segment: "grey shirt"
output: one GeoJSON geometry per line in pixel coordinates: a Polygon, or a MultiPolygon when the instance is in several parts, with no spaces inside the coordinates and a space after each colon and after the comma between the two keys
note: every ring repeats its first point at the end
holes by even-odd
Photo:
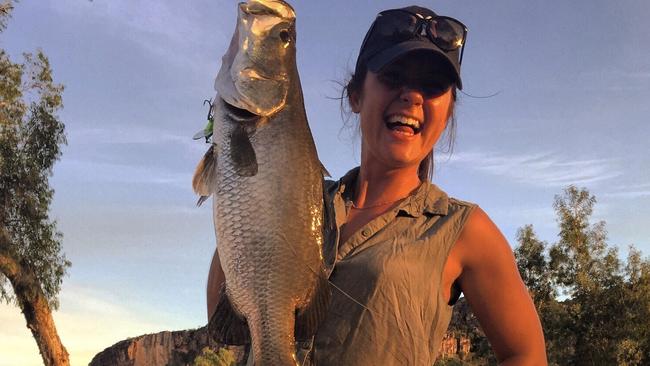
{"type": "MultiPolygon", "coordinates": [[[[326,262],[330,265],[333,296],[326,318],[316,334],[313,349],[312,362],[317,365],[432,365],[435,361],[451,317],[452,307],[444,300],[441,287],[442,271],[451,248],[456,241],[470,213],[476,205],[449,197],[432,183],[424,182],[415,192],[390,211],[374,219],[355,233],[344,243],[333,242],[324,248],[326,262]]],[[[339,182],[328,182],[327,189],[334,207],[337,229],[346,222],[358,169],[349,172],[339,182]]],[[[458,298],[454,295],[451,303],[458,298]]]]}

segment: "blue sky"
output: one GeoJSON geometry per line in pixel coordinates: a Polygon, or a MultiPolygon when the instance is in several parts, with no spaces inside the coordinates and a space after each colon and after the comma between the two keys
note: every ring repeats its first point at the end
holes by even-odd
{"type": "MultiPolygon", "coordinates": [[[[62,286],[60,310],[54,314],[63,341],[70,352],[73,365],[86,364],[94,354],[124,338],[150,332],[198,327],[206,323],[204,290],[209,263],[215,244],[210,205],[197,209],[190,185],[192,172],[207,146],[190,138],[204,125],[206,112],[201,101],[214,96],[213,82],[234,27],[236,1],[194,1],[188,2],[107,0],[24,0],[17,4],[7,30],[0,37],[1,45],[18,61],[21,52],[42,48],[50,58],[56,81],[65,84],[64,109],[59,115],[66,124],[69,142],[51,180],[56,192],[52,212],[64,236],[64,251],[73,264],[62,286]]],[[[552,206],[553,196],[570,183],[587,188],[598,197],[594,220],[606,220],[610,243],[619,246],[623,255],[631,243],[650,254],[650,153],[648,147],[650,104],[650,22],[650,2],[639,0],[617,2],[598,0],[528,2],[504,0],[485,2],[450,1],[422,2],[443,15],[455,16],[470,28],[462,69],[464,92],[482,99],[462,94],[456,110],[458,128],[454,153],[438,155],[435,182],[451,195],[481,204],[514,246],[516,229],[532,223],[541,238],[553,243],[557,230],[552,206]]],[[[358,163],[358,146],[353,128],[344,127],[337,99],[340,84],[351,70],[364,33],[379,10],[413,4],[409,1],[330,1],[293,1],[298,17],[298,61],[309,119],[322,162],[336,178],[358,163]]],[[[37,348],[17,308],[1,305],[0,310],[0,365],[41,365],[37,348]]]]}

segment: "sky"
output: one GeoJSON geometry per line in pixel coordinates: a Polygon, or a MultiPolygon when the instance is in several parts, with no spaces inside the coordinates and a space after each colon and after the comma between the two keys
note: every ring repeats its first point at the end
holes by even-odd
{"type": "MultiPolygon", "coordinates": [[[[236,1],[54,0],[22,0],[17,5],[7,30],[0,35],[0,45],[18,62],[22,52],[42,49],[49,57],[56,81],[65,85],[60,119],[65,122],[68,142],[50,180],[55,192],[51,213],[63,235],[63,250],[72,264],[61,288],[59,309],[53,317],[73,365],[86,365],[96,353],[125,338],[158,331],[196,328],[206,324],[205,285],[215,241],[210,204],[196,209],[190,180],[207,145],[190,137],[204,126],[207,111],[202,100],[214,97],[213,82],[235,26],[236,1]]],[[[456,107],[457,133],[453,153],[437,152],[434,182],[452,196],[480,204],[515,247],[517,229],[531,223],[541,239],[553,244],[558,232],[552,205],[554,197],[570,184],[586,188],[597,197],[593,221],[606,220],[609,241],[624,256],[632,243],[646,255],[650,254],[650,152],[648,148],[650,101],[650,3],[643,0],[594,0],[526,2],[516,0],[470,1],[420,1],[440,14],[458,18],[470,28],[462,66],[463,90],[456,107]]],[[[359,149],[354,117],[343,123],[339,100],[341,84],[351,72],[362,38],[379,10],[411,5],[413,1],[327,1],[293,1],[297,16],[297,56],[308,116],[321,161],[336,178],[358,164],[359,149]]],[[[42,365],[35,343],[18,308],[0,304],[0,366],[42,365]]]]}

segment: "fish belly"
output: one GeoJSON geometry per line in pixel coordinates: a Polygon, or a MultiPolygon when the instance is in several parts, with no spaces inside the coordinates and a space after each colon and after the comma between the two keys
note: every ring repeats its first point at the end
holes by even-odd
{"type": "Polygon", "coordinates": [[[322,265],[322,173],[309,132],[284,121],[271,121],[259,128],[250,138],[256,154],[259,172],[253,176],[239,176],[229,157],[229,130],[233,123],[222,123],[221,141],[216,144],[221,147],[218,162],[219,175],[214,203],[215,223],[219,255],[226,280],[226,292],[234,308],[246,318],[252,338],[252,349],[256,365],[295,365],[295,350],[294,331],[296,310],[304,308],[314,293],[322,265]]]}

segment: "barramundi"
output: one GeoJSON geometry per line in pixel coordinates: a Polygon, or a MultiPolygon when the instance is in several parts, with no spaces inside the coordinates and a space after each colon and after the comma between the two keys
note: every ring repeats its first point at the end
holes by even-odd
{"type": "Polygon", "coordinates": [[[214,125],[212,145],[198,166],[193,179],[193,188],[203,198],[213,195],[213,209],[219,259],[225,275],[225,285],[209,327],[223,343],[242,344],[251,341],[251,350],[255,365],[296,365],[295,342],[312,336],[325,314],[330,294],[322,252],[323,244],[331,232],[329,215],[323,195],[324,169],[320,163],[306,116],[296,62],[296,40],[295,11],[284,1],[250,0],[239,4],[236,28],[215,82],[217,93],[213,107],[214,125]]]}

